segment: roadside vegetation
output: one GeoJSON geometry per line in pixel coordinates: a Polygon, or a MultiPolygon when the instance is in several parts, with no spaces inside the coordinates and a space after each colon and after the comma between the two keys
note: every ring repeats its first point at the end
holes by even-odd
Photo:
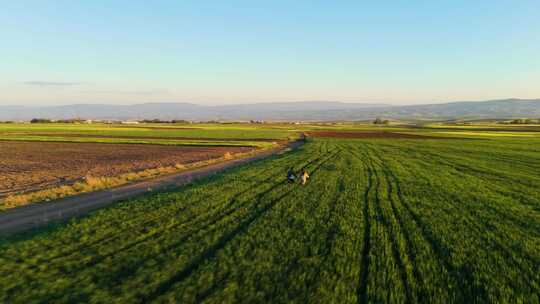
{"type": "Polygon", "coordinates": [[[358,303],[539,303],[540,295],[540,141],[533,139],[454,139],[314,138],[296,151],[244,166],[169,192],[151,194],[98,211],[82,219],[6,239],[0,243],[0,303],[52,303],[86,302],[161,303],[170,302],[193,303],[283,302],[358,303]],[[306,186],[286,183],[285,174],[291,165],[296,172],[305,167],[312,177],[306,186]]]}

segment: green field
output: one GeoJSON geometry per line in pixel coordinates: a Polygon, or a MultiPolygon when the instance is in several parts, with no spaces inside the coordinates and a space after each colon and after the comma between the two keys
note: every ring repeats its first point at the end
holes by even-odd
{"type": "Polygon", "coordinates": [[[140,144],[176,145],[203,146],[251,146],[261,148],[270,148],[275,146],[270,140],[284,140],[297,138],[299,133],[282,126],[275,127],[244,124],[146,124],[136,125],[82,124],[22,124],[0,123],[0,140],[15,141],[27,141],[82,142],[105,143],[140,144]]]}
{"type": "Polygon", "coordinates": [[[0,246],[0,303],[70,303],[74,302],[129,303],[168,302],[191,303],[283,302],[350,303],[538,303],[540,298],[540,141],[536,138],[517,138],[472,136],[474,139],[313,139],[298,150],[235,169],[171,192],[152,194],[98,211],[83,219],[6,239],[0,246]],[[284,175],[290,165],[298,170],[305,166],[312,175],[307,186],[286,183],[284,175]]]}
{"type": "Polygon", "coordinates": [[[172,138],[176,137],[198,139],[282,139],[295,134],[289,127],[276,125],[276,126],[252,124],[148,124],[130,125],[108,124],[61,124],[57,123],[35,124],[5,124],[0,124],[0,134],[5,137],[12,136],[19,136],[41,134],[44,136],[52,136],[75,135],[92,137],[97,135],[111,137],[152,138],[172,138]]]}

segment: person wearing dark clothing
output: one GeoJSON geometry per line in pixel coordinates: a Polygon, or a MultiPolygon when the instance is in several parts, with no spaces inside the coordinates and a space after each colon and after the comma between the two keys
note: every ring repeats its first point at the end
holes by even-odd
{"type": "Polygon", "coordinates": [[[294,183],[296,180],[296,176],[292,167],[291,167],[287,173],[287,179],[289,182],[290,183],[294,183]]]}

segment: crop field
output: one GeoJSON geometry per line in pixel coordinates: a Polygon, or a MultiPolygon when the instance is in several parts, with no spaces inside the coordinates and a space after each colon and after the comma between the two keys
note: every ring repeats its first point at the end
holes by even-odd
{"type": "Polygon", "coordinates": [[[540,296],[540,140],[512,138],[465,139],[377,137],[373,138],[340,138],[339,132],[309,139],[300,149],[219,174],[173,191],[151,194],[98,211],[84,218],[5,239],[0,244],[0,303],[63,303],[84,302],[107,303],[236,303],[240,302],[299,303],[539,303],[540,296]],[[284,178],[289,167],[299,170],[304,166],[312,176],[306,185],[290,184],[284,178]]]}
{"type": "Polygon", "coordinates": [[[143,124],[139,125],[85,124],[59,124],[55,123],[35,124],[0,123],[0,210],[11,208],[35,202],[48,201],[67,196],[115,187],[134,181],[187,169],[199,165],[222,161],[262,149],[276,148],[299,134],[283,128],[245,124],[143,124]]]}
{"type": "Polygon", "coordinates": [[[73,143],[0,141],[0,199],[5,196],[19,193],[39,190],[64,184],[71,184],[88,176],[97,177],[112,176],[149,169],[188,164],[221,157],[226,153],[244,153],[254,149],[247,147],[205,147],[183,146],[141,145],[86,143],[75,144],[73,143]]]}
{"type": "Polygon", "coordinates": [[[285,140],[298,134],[286,128],[277,126],[264,126],[245,124],[150,124],[133,125],[103,124],[58,124],[0,124],[0,140],[49,141],[101,142],[143,143],[189,145],[254,145],[266,142],[285,140]]]}

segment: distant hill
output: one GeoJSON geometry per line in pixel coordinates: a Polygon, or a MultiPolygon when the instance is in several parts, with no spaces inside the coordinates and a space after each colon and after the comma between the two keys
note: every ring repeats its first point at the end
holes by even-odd
{"type": "Polygon", "coordinates": [[[116,105],[82,104],[59,106],[35,107],[13,106],[0,106],[0,120],[29,120],[33,118],[64,119],[74,118],[93,119],[156,119],[215,120],[250,120],[315,121],[360,120],[373,119],[377,117],[411,120],[481,119],[488,118],[540,117],[540,99],[525,100],[517,99],[472,102],[456,102],[436,104],[400,106],[325,101],[285,102],[216,106],[205,106],[188,103],[150,103],[130,105],[116,105]]]}
{"type": "Polygon", "coordinates": [[[415,118],[448,119],[453,119],[457,118],[466,119],[499,118],[524,117],[540,117],[540,99],[525,100],[517,99],[506,99],[504,100],[456,102],[441,104],[418,105],[412,106],[406,106],[390,108],[385,110],[384,114],[390,117],[415,118]]]}

